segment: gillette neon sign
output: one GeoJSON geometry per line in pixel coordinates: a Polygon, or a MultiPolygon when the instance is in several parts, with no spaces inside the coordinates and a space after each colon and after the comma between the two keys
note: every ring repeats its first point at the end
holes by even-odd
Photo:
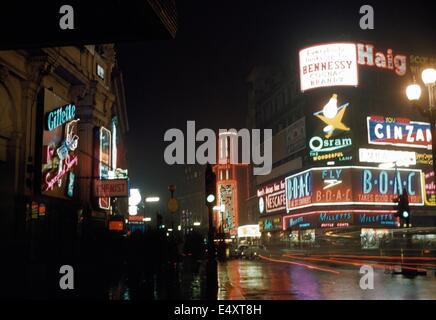
{"type": "Polygon", "coordinates": [[[75,117],[76,106],[73,104],[68,104],[66,105],[58,108],[48,113],[46,117],[46,129],[50,131],[52,131],[57,128],[74,119],[75,117]]]}

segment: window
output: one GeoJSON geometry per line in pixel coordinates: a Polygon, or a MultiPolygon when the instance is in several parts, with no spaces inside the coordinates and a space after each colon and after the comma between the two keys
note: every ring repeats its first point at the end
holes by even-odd
{"type": "Polygon", "coordinates": [[[97,73],[98,77],[99,77],[104,80],[105,74],[105,69],[99,64],[97,64],[97,73]]]}

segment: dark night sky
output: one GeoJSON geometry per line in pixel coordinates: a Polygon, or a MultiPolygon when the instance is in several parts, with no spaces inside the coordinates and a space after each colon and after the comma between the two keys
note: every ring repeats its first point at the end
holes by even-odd
{"type": "Polygon", "coordinates": [[[436,40],[435,5],[430,1],[414,1],[409,7],[398,1],[305,1],[299,5],[294,1],[200,1],[177,1],[179,28],[176,40],[163,40],[138,43],[125,43],[118,46],[119,62],[124,74],[130,127],[129,140],[129,165],[132,185],[140,188],[147,194],[158,194],[162,197],[167,197],[167,187],[169,183],[177,183],[182,171],[180,167],[165,165],[163,158],[164,150],[167,144],[163,140],[165,131],[171,128],[179,128],[186,132],[186,120],[196,120],[197,129],[208,127],[212,129],[238,127],[244,127],[247,104],[247,92],[245,78],[252,66],[266,64],[289,65],[298,49],[308,44],[339,39],[373,41],[383,48],[394,46],[397,50],[428,55],[436,55],[435,44],[436,40]],[[372,4],[375,11],[375,31],[363,31],[359,29],[359,7],[364,4],[372,4]]]}

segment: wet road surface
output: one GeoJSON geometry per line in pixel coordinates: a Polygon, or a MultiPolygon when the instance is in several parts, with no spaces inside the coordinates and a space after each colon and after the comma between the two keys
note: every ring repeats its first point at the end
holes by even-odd
{"type": "Polygon", "coordinates": [[[219,284],[218,299],[223,300],[241,299],[284,300],[321,299],[345,300],[352,299],[386,299],[390,300],[403,299],[436,299],[436,278],[434,272],[430,272],[425,276],[419,276],[412,278],[407,278],[402,275],[395,275],[388,273],[382,268],[374,268],[374,290],[361,290],[359,283],[363,274],[359,274],[360,266],[345,266],[329,267],[319,266],[321,269],[313,269],[304,265],[292,264],[260,260],[231,260],[218,264],[218,276],[219,284]]]}

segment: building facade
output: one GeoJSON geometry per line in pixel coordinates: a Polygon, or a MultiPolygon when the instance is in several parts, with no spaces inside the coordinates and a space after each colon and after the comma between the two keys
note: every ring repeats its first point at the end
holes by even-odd
{"type": "Polygon", "coordinates": [[[116,214],[127,215],[125,199],[104,199],[95,197],[93,186],[96,179],[127,178],[127,152],[124,141],[128,128],[125,97],[121,72],[117,67],[114,45],[95,46],[59,47],[0,52],[1,77],[0,84],[1,117],[0,124],[0,169],[3,179],[1,186],[1,224],[4,228],[0,240],[2,249],[10,258],[3,266],[5,272],[21,265],[25,274],[32,270],[38,274],[28,276],[35,279],[48,273],[49,268],[58,264],[67,264],[76,260],[81,239],[98,237],[96,230],[105,230],[110,217],[116,214]]]}
{"type": "MultiPolygon", "coordinates": [[[[290,65],[280,68],[255,68],[248,77],[250,87],[248,121],[250,128],[273,129],[273,170],[269,175],[252,177],[252,186],[248,206],[258,212],[260,229],[265,243],[302,247],[341,245],[346,241],[348,246],[354,245],[366,249],[378,248],[383,242],[391,240],[401,233],[402,223],[396,215],[396,197],[407,192],[411,209],[411,228],[426,228],[435,226],[435,196],[432,167],[431,144],[431,130],[427,120],[411,107],[405,96],[405,89],[414,77],[418,79],[423,67],[430,66],[434,58],[403,53],[398,49],[351,41],[345,44],[328,43],[303,49],[290,65]]],[[[415,236],[417,240],[427,235],[415,236]]]]}

